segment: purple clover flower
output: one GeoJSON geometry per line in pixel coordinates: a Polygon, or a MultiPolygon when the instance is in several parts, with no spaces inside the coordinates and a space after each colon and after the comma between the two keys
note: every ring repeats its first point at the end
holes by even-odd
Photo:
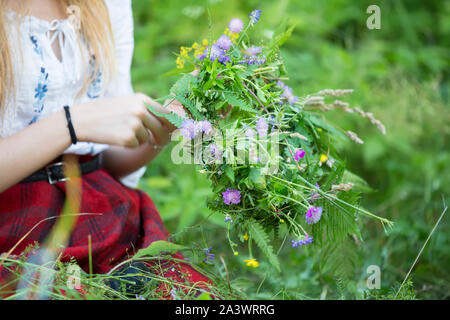
{"type": "Polygon", "coordinates": [[[235,18],[231,20],[229,24],[229,30],[233,33],[239,33],[243,30],[244,26],[244,23],[239,18],[235,18]]]}
{"type": "Polygon", "coordinates": [[[196,125],[194,120],[190,119],[185,119],[187,120],[184,120],[181,126],[181,134],[187,139],[192,139],[195,137],[196,133],[196,125]]]}
{"type": "Polygon", "coordinates": [[[268,130],[268,124],[265,118],[261,116],[257,122],[257,130],[260,137],[264,137],[267,136],[268,130]]]}
{"type": "Polygon", "coordinates": [[[317,207],[311,206],[308,210],[305,217],[307,223],[309,224],[313,224],[317,223],[320,219],[322,214],[323,208],[321,207],[317,207]]]}
{"type": "Polygon", "coordinates": [[[241,201],[241,195],[239,190],[236,190],[228,188],[225,192],[222,193],[223,197],[224,203],[228,205],[235,204],[239,204],[241,201]]]}
{"type": "Polygon", "coordinates": [[[232,45],[232,42],[229,37],[223,34],[218,40],[217,43],[221,49],[228,51],[232,45]]]}
{"type": "Polygon", "coordinates": [[[300,159],[304,158],[306,152],[305,151],[301,149],[297,149],[295,153],[295,160],[297,163],[300,159]]]}
{"type": "Polygon", "coordinates": [[[225,53],[222,48],[220,48],[219,44],[216,43],[212,45],[210,49],[210,60],[213,61],[214,61],[225,54],[225,53]]]}
{"type": "Polygon", "coordinates": [[[253,129],[249,128],[247,130],[246,128],[245,135],[249,138],[254,138],[255,136],[255,131],[253,129]]]}
{"type": "Polygon", "coordinates": [[[197,134],[201,132],[208,134],[212,131],[212,126],[210,122],[206,120],[200,121],[197,122],[191,119],[187,119],[183,121],[183,122],[180,129],[182,134],[186,139],[190,139],[190,140],[194,139],[197,134]]]}
{"type": "Polygon", "coordinates": [[[262,11],[260,10],[255,10],[251,12],[250,17],[250,23],[253,25],[259,21],[262,11]]]}
{"type": "Polygon", "coordinates": [[[206,120],[201,121],[197,122],[195,124],[196,133],[201,132],[208,134],[212,131],[212,127],[210,122],[206,120]]]}

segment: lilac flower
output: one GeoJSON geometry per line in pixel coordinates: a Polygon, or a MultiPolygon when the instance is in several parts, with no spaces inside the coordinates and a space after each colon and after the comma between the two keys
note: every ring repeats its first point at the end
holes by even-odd
{"type": "Polygon", "coordinates": [[[203,132],[207,134],[208,134],[212,131],[212,127],[210,122],[206,120],[204,120],[195,123],[195,127],[196,133],[199,132],[203,132]]]}
{"type": "Polygon", "coordinates": [[[305,217],[308,224],[313,224],[317,223],[320,219],[322,214],[323,208],[321,207],[317,207],[311,206],[308,210],[305,217]]]}
{"type": "Polygon", "coordinates": [[[232,219],[230,215],[226,214],[225,218],[225,222],[228,222],[233,223],[232,219]]]}
{"type": "Polygon", "coordinates": [[[260,117],[258,121],[257,122],[257,130],[260,137],[264,137],[267,136],[268,130],[268,125],[266,120],[264,117],[260,117]]]}
{"type": "Polygon", "coordinates": [[[228,51],[232,45],[232,42],[229,37],[223,34],[218,40],[217,43],[221,49],[228,51]]]}
{"type": "Polygon", "coordinates": [[[203,261],[206,262],[209,260],[214,260],[214,254],[211,253],[212,247],[207,248],[209,249],[203,249],[204,253],[205,251],[206,256],[203,261]]]}
{"type": "MultiPolygon", "coordinates": [[[[310,197],[309,202],[311,203],[315,200],[320,197],[320,194],[316,192],[313,192],[310,197]]],[[[318,190],[320,187],[318,183],[315,184],[317,185],[315,185],[318,190]]]]}
{"type": "Polygon", "coordinates": [[[302,157],[303,159],[305,155],[305,151],[301,149],[297,149],[295,153],[295,161],[297,161],[298,162],[302,157]]]}
{"type": "Polygon", "coordinates": [[[247,51],[250,55],[255,56],[261,53],[262,51],[261,47],[257,47],[253,46],[249,48],[248,49],[247,51]]]}
{"type": "Polygon", "coordinates": [[[220,74],[218,74],[216,78],[218,79],[222,79],[222,75],[220,74]]]}
{"type": "Polygon", "coordinates": [[[184,120],[181,126],[181,134],[187,139],[192,139],[195,137],[196,133],[196,125],[194,120],[190,119],[185,119],[187,120],[184,120]]]}
{"type": "Polygon", "coordinates": [[[224,192],[222,193],[224,201],[224,203],[228,205],[235,204],[239,204],[241,201],[241,195],[239,191],[240,190],[229,189],[229,188],[224,192]]]}
{"type": "Polygon", "coordinates": [[[249,138],[254,138],[255,136],[255,131],[253,129],[249,128],[245,131],[245,135],[249,138]]]}
{"type": "Polygon", "coordinates": [[[240,33],[242,30],[244,26],[244,24],[241,19],[235,18],[231,20],[229,24],[229,30],[233,33],[240,33]]]}
{"type": "Polygon", "coordinates": [[[260,10],[255,10],[251,12],[250,17],[250,23],[253,25],[259,21],[261,14],[262,11],[260,10]]]}

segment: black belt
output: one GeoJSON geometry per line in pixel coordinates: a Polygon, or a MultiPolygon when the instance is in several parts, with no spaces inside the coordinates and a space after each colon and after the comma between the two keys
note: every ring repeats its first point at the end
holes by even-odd
{"type": "MultiPolygon", "coordinates": [[[[33,182],[47,180],[50,184],[54,184],[60,182],[68,181],[69,179],[64,176],[63,167],[67,164],[64,162],[56,162],[58,163],[53,163],[38,171],[21,181],[21,183],[33,182]]],[[[80,170],[82,175],[90,173],[95,171],[101,168],[100,156],[96,156],[91,160],[80,163],[80,170]]]]}

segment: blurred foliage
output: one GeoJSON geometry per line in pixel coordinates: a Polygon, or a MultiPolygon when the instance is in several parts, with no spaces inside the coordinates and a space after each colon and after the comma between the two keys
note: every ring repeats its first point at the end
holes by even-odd
{"type": "MultiPolygon", "coordinates": [[[[375,223],[365,220],[360,222],[368,224],[362,245],[349,240],[349,248],[330,248],[342,253],[351,265],[346,277],[339,277],[321,269],[321,258],[309,248],[295,250],[287,246],[280,250],[283,272],[277,276],[264,261],[258,269],[245,267],[246,247],[242,245],[236,258],[225,241],[226,228],[221,216],[208,211],[204,203],[209,192],[209,182],[191,166],[172,164],[169,148],[150,164],[140,186],[152,196],[177,243],[198,248],[212,247],[217,259],[208,266],[226,282],[228,273],[233,287],[238,287],[251,299],[367,298],[365,283],[367,265],[378,265],[381,269],[382,288],[380,294],[401,283],[443,209],[443,199],[450,203],[450,150],[449,146],[450,124],[449,100],[450,78],[450,2],[437,0],[356,1],[344,0],[227,0],[196,1],[192,0],[134,0],[136,46],[132,73],[135,89],[157,98],[166,95],[175,78],[160,76],[175,67],[175,52],[182,46],[188,46],[211,33],[217,39],[232,17],[244,18],[255,8],[263,10],[262,27],[255,29],[255,36],[268,41],[275,28],[287,20],[298,23],[294,33],[282,50],[290,78],[289,84],[299,96],[328,88],[354,88],[355,92],[348,102],[371,112],[386,125],[387,133],[384,137],[363,118],[334,111],[329,116],[343,128],[356,132],[365,142],[360,148],[350,143],[342,146],[349,168],[367,180],[375,192],[364,197],[363,203],[366,208],[395,222],[395,226],[387,235],[375,223]],[[366,29],[366,7],[376,3],[381,9],[381,30],[366,29]],[[212,29],[208,29],[209,18],[213,22],[212,29]]],[[[412,273],[414,284],[407,288],[419,299],[450,297],[449,216],[443,219],[424,251],[412,273]]],[[[380,296],[370,292],[371,297],[380,296]]]]}

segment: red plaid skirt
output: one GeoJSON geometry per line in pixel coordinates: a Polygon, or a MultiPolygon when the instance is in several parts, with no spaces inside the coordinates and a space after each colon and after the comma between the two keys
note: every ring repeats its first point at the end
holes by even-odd
{"type": "MultiPolygon", "coordinates": [[[[150,197],[144,192],[126,187],[104,170],[98,170],[91,173],[84,175],[82,180],[81,213],[97,214],[95,215],[82,215],[78,217],[67,248],[63,252],[61,261],[69,261],[73,256],[83,270],[88,271],[89,249],[88,251],[88,236],[91,235],[91,250],[95,273],[106,273],[117,263],[134,254],[138,249],[148,247],[154,240],[168,240],[168,233],[154,204],[150,197]]],[[[45,181],[18,184],[0,194],[0,253],[7,252],[27,233],[40,222],[47,218],[58,216],[61,212],[65,202],[66,194],[65,183],[61,182],[52,185],[45,181]]],[[[39,224],[11,254],[19,254],[28,246],[36,242],[40,243],[44,241],[58,219],[50,219],[39,224]]],[[[204,281],[210,283],[209,279],[202,275],[186,264],[177,264],[177,270],[184,275],[184,280],[195,283],[204,281]]],[[[176,273],[171,272],[168,276],[178,278],[176,273]]],[[[2,275],[2,270],[0,270],[0,284],[2,275]]],[[[176,258],[183,258],[179,253],[176,258]]]]}

